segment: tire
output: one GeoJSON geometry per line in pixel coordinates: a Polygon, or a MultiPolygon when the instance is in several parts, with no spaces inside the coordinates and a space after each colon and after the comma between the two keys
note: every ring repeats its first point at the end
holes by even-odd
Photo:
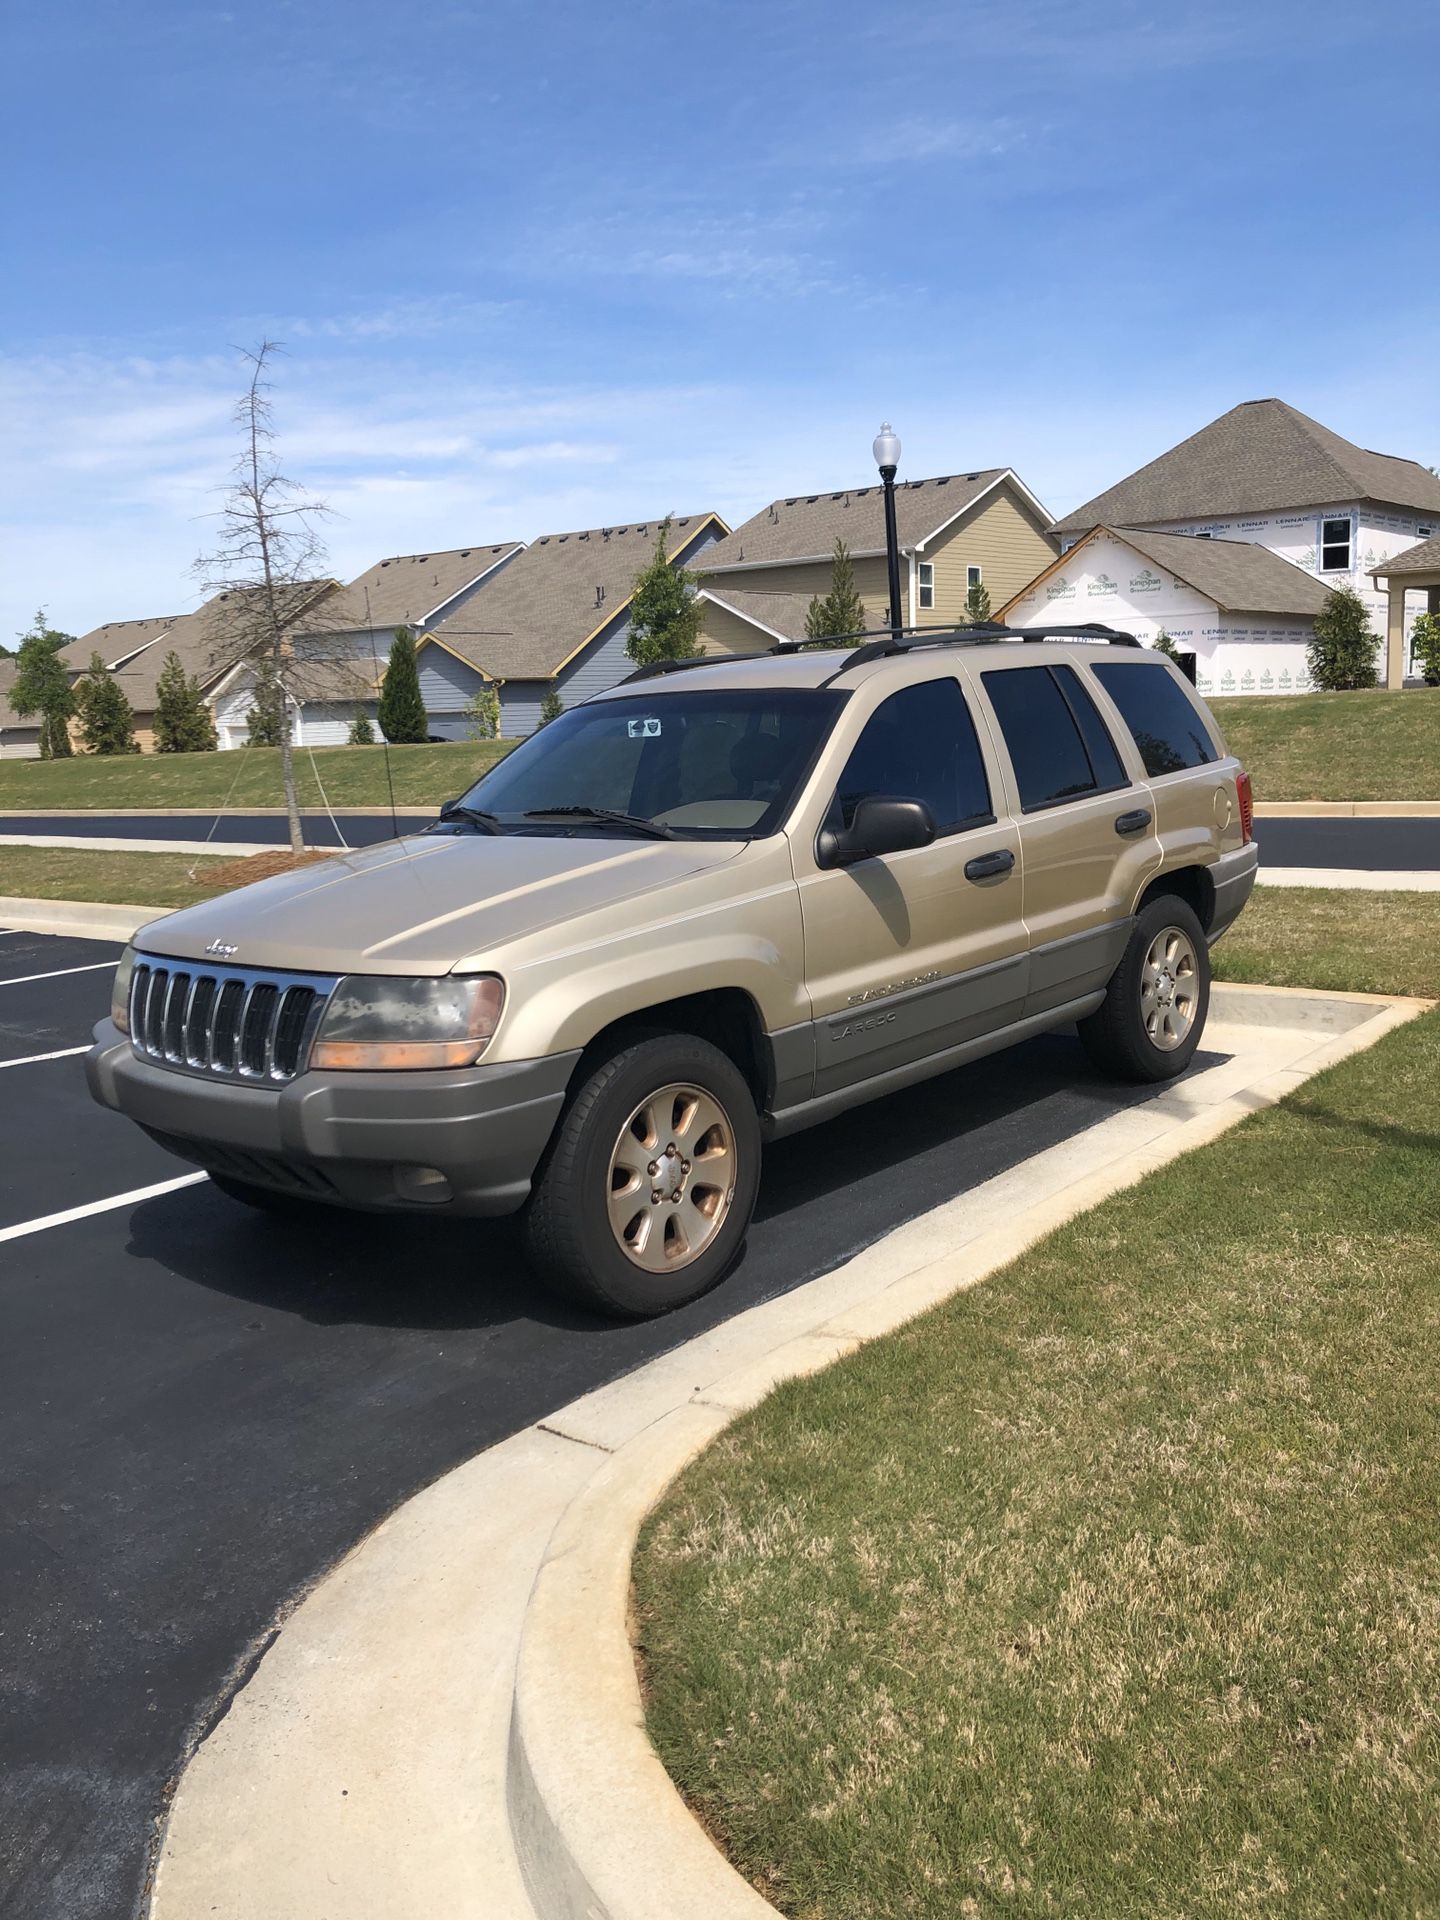
{"type": "Polygon", "coordinates": [[[1186,1070],[1200,1041],[1208,1011],[1211,979],[1208,944],[1201,924],[1190,904],[1173,894],[1152,899],[1141,911],[1101,1007],[1079,1023],[1079,1035],[1093,1062],[1105,1073],[1129,1082],[1152,1083],[1174,1078],[1186,1070]]]}
{"type": "Polygon", "coordinates": [[[314,1221],[323,1204],[296,1195],[249,1184],[212,1171],[210,1175],[211,1183],[228,1197],[257,1211],[282,1219],[314,1221]]]}
{"type": "Polygon", "coordinates": [[[674,1032],[638,1036],[596,1067],[568,1106],[541,1167],[524,1221],[527,1258],[541,1279],[564,1298],[608,1314],[635,1319],[659,1316],[699,1297],[723,1279],[740,1254],[758,1191],[761,1144],[755,1099],[748,1083],[728,1056],[699,1037],[674,1032]]]}

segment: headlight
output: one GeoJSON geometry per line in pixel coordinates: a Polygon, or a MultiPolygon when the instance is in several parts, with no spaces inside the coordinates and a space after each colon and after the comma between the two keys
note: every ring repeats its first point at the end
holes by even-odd
{"type": "Polygon", "coordinates": [[[331,997],[310,1054],[311,1067],[335,1069],[427,1069],[468,1066],[480,1058],[494,1033],[504,1001],[504,984],[498,976],[480,975],[427,979],[356,976],[342,978],[331,997]]]}
{"type": "Polygon", "coordinates": [[[112,991],[111,1018],[118,1030],[126,1035],[130,1032],[129,1009],[130,988],[137,957],[135,950],[127,945],[123,952],[115,972],[112,991]]]}

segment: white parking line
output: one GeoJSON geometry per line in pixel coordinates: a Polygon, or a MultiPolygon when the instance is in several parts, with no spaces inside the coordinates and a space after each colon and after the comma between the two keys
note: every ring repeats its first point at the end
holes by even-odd
{"type": "Polygon", "coordinates": [[[66,1058],[85,1053],[90,1050],[88,1046],[79,1046],[66,1049],[0,1061],[0,1070],[12,1067],[26,1066],[66,1058]]]}
{"type": "Polygon", "coordinates": [[[208,1180],[209,1175],[202,1170],[122,1194],[58,1212],[0,1230],[0,1244],[101,1213],[128,1206],[208,1180]]]}
{"type": "Polygon", "coordinates": [[[113,970],[118,963],[114,961],[107,961],[26,976],[0,980],[0,986],[29,983],[47,979],[97,970],[109,969],[113,970]]]}

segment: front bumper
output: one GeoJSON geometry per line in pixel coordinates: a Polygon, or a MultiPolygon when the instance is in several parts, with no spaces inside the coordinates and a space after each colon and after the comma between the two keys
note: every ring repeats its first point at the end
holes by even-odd
{"type": "Polygon", "coordinates": [[[168,1150],[211,1171],[250,1184],[368,1210],[497,1215],[513,1212],[525,1203],[537,1165],[560,1113],[578,1051],[535,1060],[435,1072],[305,1072],[281,1088],[247,1086],[162,1068],[136,1057],[126,1037],[108,1019],[97,1026],[85,1072],[96,1101],[130,1117],[168,1150]]]}
{"type": "Polygon", "coordinates": [[[1255,884],[1259,862],[1259,847],[1252,841],[1236,851],[1221,854],[1209,870],[1214,892],[1214,905],[1208,932],[1209,943],[1213,945],[1235,920],[1245,905],[1255,884]]]}

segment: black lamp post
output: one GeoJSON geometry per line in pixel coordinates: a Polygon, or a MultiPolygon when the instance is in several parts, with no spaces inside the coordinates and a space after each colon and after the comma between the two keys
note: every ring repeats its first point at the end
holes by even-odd
{"type": "Polygon", "coordinates": [[[886,421],[873,442],[873,453],[883,482],[889,602],[889,623],[893,637],[898,641],[902,627],[899,557],[894,485],[901,449],[898,437],[886,421]]]}

